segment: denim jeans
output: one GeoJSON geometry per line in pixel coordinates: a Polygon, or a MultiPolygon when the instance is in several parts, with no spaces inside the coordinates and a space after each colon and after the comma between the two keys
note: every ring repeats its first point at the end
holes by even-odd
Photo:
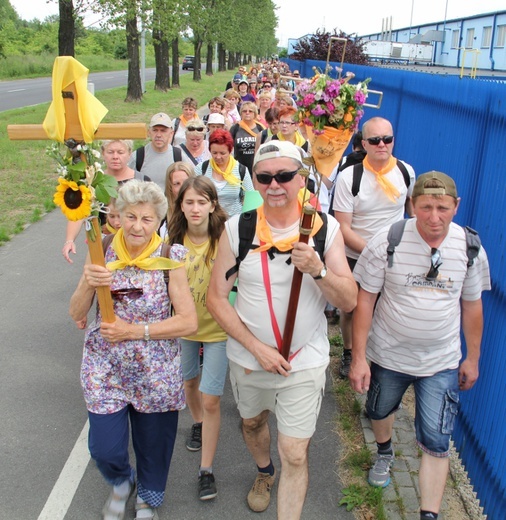
{"type": "Polygon", "coordinates": [[[366,410],[372,420],[382,420],[396,411],[400,406],[402,398],[410,384],[414,385],[416,407],[415,420],[415,426],[417,443],[421,449],[432,456],[441,457],[447,457],[449,453],[449,441],[458,411],[459,396],[458,377],[458,369],[448,369],[426,377],[414,376],[390,370],[373,363],[371,363],[371,382],[367,397],[366,410]]]}

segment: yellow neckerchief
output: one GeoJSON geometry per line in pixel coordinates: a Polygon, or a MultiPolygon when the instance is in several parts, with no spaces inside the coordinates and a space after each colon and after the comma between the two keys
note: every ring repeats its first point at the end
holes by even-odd
{"type": "MultiPolygon", "coordinates": [[[[240,127],[243,129],[252,136],[255,137],[256,137],[258,132],[256,132],[249,127],[248,126],[242,119],[239,123],[240,127]]],[[[255,125],[257,124],[256,122],[255,125]]],[[[255,127],[256,129],[256,126],[255,127]]]]}
{"type": "MultiPolygon", "coordinates": [[[[258,252],[267,251],[272,247],[284,252],[289,251],[293,248],[293,244],[299,240],[299,234],[273,242],[272,233],[265,216],[263,203],[261,206],[257,208],[257,219],[256,234],[261,242],[265,243],[252,251],[253,252],[258,252]]],[[[323,224],[323,222],[319,214],[315,212],[314,224],[309,237],[313,237],[319,230],[323,224]]],[[[299,211],[302,207],[299,197],[299,211]]]]}
{"type": "Polygon", "coordinates": [[[187,127],[190,122],[196,119],[195,117],[194,117],[188,121],[182,113],[179,118],[181,123],[182,123],[184,127],[187,127]]]}
{"type": "Polygon", "coordinates": [[[119,260],[107,263],[107,268],[112,271],[122,269],[130,266],[134,266],[144,270],[175,269],[184,266],[184,262],[178,262],[162,256],[150,258],[150,255],[157,250],[162,241],[160,237],[157,233],[153,233],[150,242],[140,255],[133,259],[130,256],[126,247],[123,230],[121,227],[115,235],[112,242],[112,246],[119,260]]]}
{"type": "Polygon", "coordinates": [[[392,202],[396,203],[398,198],[400,197],[400,193],[394,185],[387,179],[386,179],[385,175],[391,171],[396,167],[397,161],[393,156],[391,156],[387,165],[383,168],[378,171],[373,168],[369,161],[367,155],[363,161],[364,168],[365,168],[372,172],[375,176],[378,183],[381,188],[392,202]]]}
{"type": "MultiPolygon", "coordinates": [[[[302,148],[306,141],[298,129],[294,134],[295,140],[295,145],[302,148]]],[[[281,132],[278,132],[277,136],[280,141],[287,141],[287,139],[283,136],[281,132]]]]}
{"type": "Polygon", "coordinates": [[[116,235],[115,234],[117,233],[117,229],[113,227],[107,222],[106,223],[106,229],[110,232],[108,233],[116,235]]]}
{"type": "Polygon", "coordinates": [[[228,164],[224,172],[216,163],[212,157],[210,160],[211,168],[219,174],[223,176],[223,177],[229,184],[234,185],[241,185],[241,181],[237,177],[232,174],[232,171],[237,162],[234,157],[230,156],[228,164]]]}

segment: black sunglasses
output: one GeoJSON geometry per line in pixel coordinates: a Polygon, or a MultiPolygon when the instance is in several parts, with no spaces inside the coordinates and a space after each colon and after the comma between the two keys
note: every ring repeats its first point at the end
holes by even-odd
{"type": "Polygon", "coordinates": [[[288,172],[281,172],[274,175],[266,174],[264,173],[256,174],[256,178],[259,183],[265,185],[270,185],[273,179],[279,184],[283,184],[291,181],[295,176],[299,170],[296,170],[288,172]]]}
{"type": "Polygon", "coordinates": [[[143,288],[122,288],[124,289],[111,290],[111,295],[113,299],[122,300],[126,298],[133,300],[139,299],[143,294],[143,288]]]}
{"type": "Polygon", "coordinates": [[[195,132],[203,132],[205,129],[205,127],[201,126],[196,127],[194,126],[189,126],[188,125],[187,130],[191,132],[197,131],[195,132]]]}
{"type": "Polygon", "coordinates": [[[426,279],[429,281],[435,281],[439,274],[439,268],[442,264],[441,253],[437,248],[431,248],[431,266],[428,273],[427,272],[426,279]]]}
{"type": "Polygon", "coordinates": [[[387,135],[385,136],[380,136],[368,138],[366,140],[370,145],[376,146],[380,144],[381,141],[385,144],[390,144],[393,142],[394,136],[392,135],[387,135]]]}

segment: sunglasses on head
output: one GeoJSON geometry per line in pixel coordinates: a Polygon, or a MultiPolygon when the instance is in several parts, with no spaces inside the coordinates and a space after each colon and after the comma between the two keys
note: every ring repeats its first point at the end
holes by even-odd
{"type": "Polygon", "coordinates": [[[202,132],[206,129],[202,126],[197,126],[199,127],[193,126],[188,126],[187,129],[188,131],[193,132],[202,132]]]}
{"type": "Polygon", "coordinates": [[[426,276],[426,280],[431,281],[435,281],[439,274],[439,268],[442,264],[441,253],[437,248],[431,248],[431,266],[426,276]]]}
{"type": "Polygon", "coordinates": [[[259,183],[266,185],[270,185],[273,179],[279,184],[283,184],[291,181],[299,171],[298,169],[293,171],[287,172],[281,172],[274,175],[264,173],[256,174],[256,178],[259,183]]]}
{"type": "Polygon", "coordinates": [[[368,138],[365,140],[370,144],[376,146],[380,144],[381,141],[385,144],[390,144],[393,142],[394,136],[392,135],[387,135],[385,136],[380,136],[368,138]]]}

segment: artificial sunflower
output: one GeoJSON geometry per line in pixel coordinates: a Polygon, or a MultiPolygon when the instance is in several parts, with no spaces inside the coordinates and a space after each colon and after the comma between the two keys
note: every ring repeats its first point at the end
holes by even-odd
{"type": "Polygon", "coordinates": [[[88,217],[91,213],[92,194],[87,186],[60,177],[53,200],[56,205],[60,206],[63,213],[68,220],[75,221],[81,220],[88,217]]]}

